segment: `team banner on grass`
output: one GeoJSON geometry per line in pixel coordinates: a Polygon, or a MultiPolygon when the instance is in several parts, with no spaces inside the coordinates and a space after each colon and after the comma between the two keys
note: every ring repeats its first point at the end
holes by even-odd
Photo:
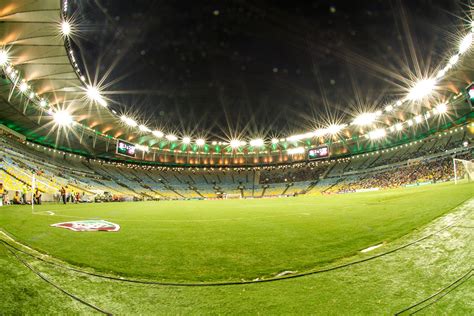
{"type": "Polygon", "coordinates": [[[86,231],[90,232],[97,231],[116,232],[120,230],[120,225],[103,220],[83,220],[79,221],[63,222],[50,225],[54,227],[65,228],[73,231],[80,232],[86,231]]]}

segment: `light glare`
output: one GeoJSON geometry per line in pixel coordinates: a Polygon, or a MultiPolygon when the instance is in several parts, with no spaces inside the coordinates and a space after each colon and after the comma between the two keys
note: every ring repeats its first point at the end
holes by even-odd
{"type": "Polygon", "coordinates": [[[417,82],[411,89],[407,97],[408,99],[413,101],[422,99],[426,96],[430,94],[435,88],[436,81],[433,79],[425,79],[417,82]]]}
{"type": "Polygon", "coordinates": [[[69,22],[67,21],[63,21],[61,24],[61,30],[63,35],[68,36],[70,35],[71,31],[71,26],[69,22]]]}
{"type": "Polygon", "coordinates": [[[472,33],[468,33],[463,39],[460,43],[459,48],[459,53],[462,54],[467,51],[470,47],[472,43],[473,37],[472,33]]]}
{"type": "Polygon", "coordinates": [[[374,122],[378,116],[377,113],[362,113],[353,120],[353,124],[357,125],[362,126],[368,125],[374,122]]]}
{"type": "Polygon", "coordinates": [[[3,66],[7,64],[9,60],[9,57],[7,51],[3,50],[0,50],[0,66],[3,66]]]}
{"type": "Polygon", "coordinates": [[[61,110],[62,111],[58,111],[53,114],[53,118],[56,124],[62,126],[69,126],[73,121],[72,117],[67,111],[61,110]]]}

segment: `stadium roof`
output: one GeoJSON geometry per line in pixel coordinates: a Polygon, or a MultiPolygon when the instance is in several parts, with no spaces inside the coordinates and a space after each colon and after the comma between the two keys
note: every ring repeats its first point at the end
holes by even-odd
{"type": "Polygon", "coordinates": [[[31,140],[46,143],[56,142],[57,146],[70,148],[85,152],[93,152],[110,156],[114,155],[115,142],[117,138],[155,148],[155,153],[180,151],[180,155],[197,154],[223,154],[226,146],[231,154],[236,149],[227,147],[245,147],[240,153],[266,154],[275,151],[285,152],[300,146],[309,147],[326,143],[330,144],[339,143],[344,152],[352,152],[348,143],[365,139],[374,141],[390,133],[400,132],[397,128],[402,124],[404,129],[428,119],[439,112],[439,104],[457,104],[447,121],[464,116],[471,111],[470,107],[455,100],[464,98],[461,90],[470,83],[473,66],[472,58],[464,58],[469,52],[472,40],[470,25],[453,44],[453,50],[444,63],[434,68],[431,79],[427,78],[403,97],[377,112],[365,113],[350,122],[336,122],[332,125],[324,126],[316,130],[275,140],[263,139],[241,140],[234,146],[231,140],[221,143],[202,140],[207,144],[196,144],[196,139],[189,140],[179,134],[177,139],[165,134],[160,135],[149,128],[130,118],[121,117],[108,107],[107,100],[91,87],[86,75],[77,63],[80,53],[73,50],[69,40],[74,31],[74,25],[64,25],[69,19],[66,0],[19,1],[7,0],[0,7],[0,42],[9,59],[3,66],[5,76],[0,83],[0,118],[3,123],[24,134],[31,140]],[[58,137],[64,128],[55,124],[54,119],[62,116],[53,113],[67,110],[75,124],[62,137],[58,137]],[[434,97],[420,101],[426,93],[430,93],[436,85],[438,90],[434,97]]]}

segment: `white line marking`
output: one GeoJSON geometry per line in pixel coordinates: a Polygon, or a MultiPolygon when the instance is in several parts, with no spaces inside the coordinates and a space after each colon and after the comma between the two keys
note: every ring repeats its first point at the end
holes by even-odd
{"type": "Polygon", "coordinates": [[[371,251],[380,247],[384,245],[383,244],[382,242],[381,244],[375,245],[362,250],[359,252],[365,253],[371,251]]]}

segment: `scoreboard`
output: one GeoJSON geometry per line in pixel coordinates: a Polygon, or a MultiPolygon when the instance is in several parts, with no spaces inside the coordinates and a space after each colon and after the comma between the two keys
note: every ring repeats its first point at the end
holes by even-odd
{"type": "Polygon", "coordinates": [[[135,153],[136,149],[135,145],[132,144],[121,140],[118,140],[116,149],[116,153],[122,155],[130,157],[135,157],[135,153]]]}
{"type": "Polygon", "coordinates": [[[329,147],[327,146],[318,146],[320,147],[313,148],[308,150],[308,159],[310,160],[321,159],[329,157],[329,147]]]}

